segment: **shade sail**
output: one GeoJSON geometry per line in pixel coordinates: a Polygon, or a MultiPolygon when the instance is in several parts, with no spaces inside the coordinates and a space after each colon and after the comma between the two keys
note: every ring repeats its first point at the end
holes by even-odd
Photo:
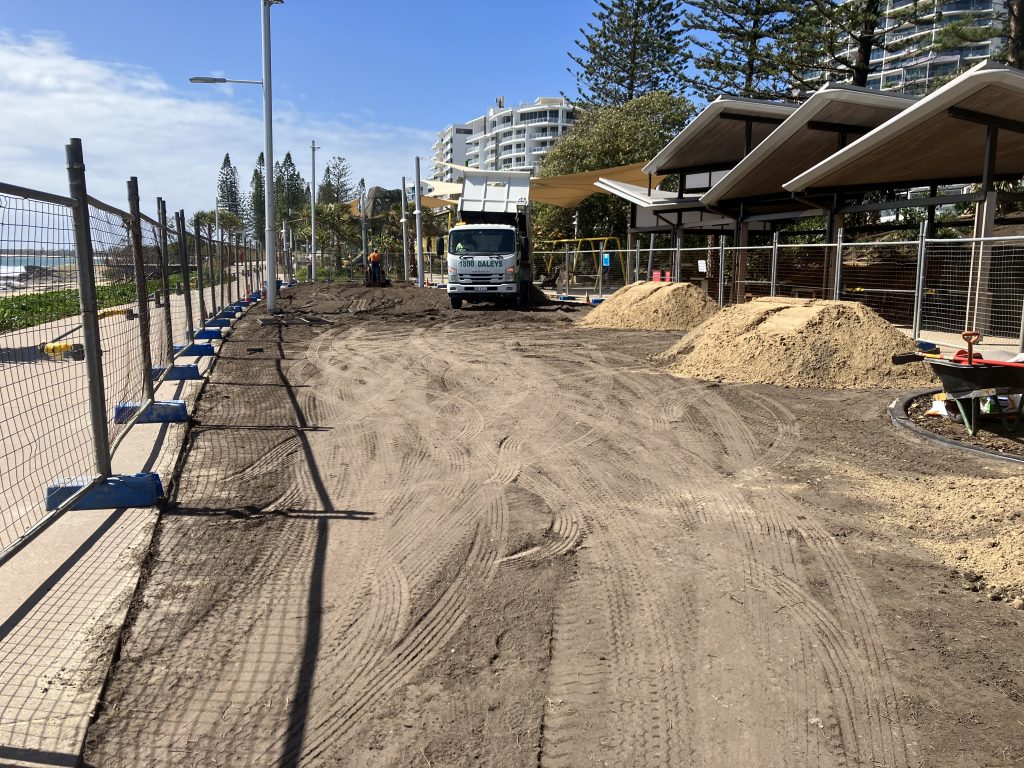
{"type": "MultiPolygon", "coordinates": [[[[622,166],[553,177],[531,178],[530,196],[531,200],[566,208],[574,207],[591,195],[605,190],[595,186],[599,179],[605,179],[640,185],[646,190],[648,178],[643,169],[645,163],[641,162],[622,166]]],[[[657,176],[650,180],[652,187],[656,187],[664,177],[657,176]]]]}

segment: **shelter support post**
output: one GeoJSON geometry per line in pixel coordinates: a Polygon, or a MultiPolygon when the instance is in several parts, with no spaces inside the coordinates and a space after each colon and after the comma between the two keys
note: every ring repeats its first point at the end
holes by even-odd
{"type": "Polygon", "coordinates": [[[733,300],[735,304],[744,301],[747,273],[747,248],[749,244],[749,223],[742,220],[737,223],[736,232],[736,249],[733,285],[733,300]]]}
{"type": "MultiPolygon", "coordinates": [[[[826,240],[826,254],[823,259],[822,292],[823,297],[827,297],[831,286],[835,287],[835,277],[834,273],[835,265],[841,256],[841,247],[838,243],[839,232],[844,228],[845,214],[831,211],[827,215],[826,240]],[[832,243],[836,244],[835,252],[829,257],[828,252],[832,243]]],[[[838,293],[833,297],[838,299],[838,293]]]]}
{"type": "Polygon", "coordinates": [[[925,221],[920,225],[914,298],[913,314],[912,337],[915,341],[920,337],[926,268],[926,255],[928,235],[933,222],[925,221]]]}

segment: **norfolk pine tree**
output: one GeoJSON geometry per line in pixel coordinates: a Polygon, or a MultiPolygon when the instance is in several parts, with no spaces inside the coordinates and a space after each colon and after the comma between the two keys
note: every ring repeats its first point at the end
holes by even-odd
{"type": "Polygon", "coordinates": [[[597,0],[598,9],[593,13],[594,21],[579,30],[583,39],[574,41],[580,54],[568,54],[578,69],[568,69],[575,77],[580,100],[584,103],[598,105],[621,105],[637,97],[656,91],[680,92],[681,76],[685,63],[685,54],[679,2],[672,0],[597,0]]]}
{"type": "Polygon", "coordinates": [[[264,167],[265,163],[264,154],[260,152],[251,179],[247,215],[249,227],[254,238],[262,244],[265,239],[265,178],[264,167]]]}
{"type": "Polygon", "coordinates": [[[238,216],[242,215],[241,204],[241,196],[239,188],[239,180],[237,171],[231,162],[229,154],[225,153],[219,174],[217,192],[217,204],[219,209],[227,211],[238,216]]]}
{"type": "Polygon", "coordinates": [[[690,0],[682,16],[693,65],[684,82],[697,96],[710,101],[722,94],[754,98],[777,98],[788,91],[789,80],[780,61],[780,51],[787,43],[786,39],[791,20],[789,0],[690,0]]]}

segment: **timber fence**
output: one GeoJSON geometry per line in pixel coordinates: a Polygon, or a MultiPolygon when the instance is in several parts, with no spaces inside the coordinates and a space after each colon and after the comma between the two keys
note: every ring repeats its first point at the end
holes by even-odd
{"type": "Polygon", "coordinates": [[[0,522],[0,561],[68,509],[144,505],[119,502],[159,495],[159,477],[117,477],[111,470],[112,456],[132,426],[142,422],[182,420],[178,402],[156,401],[155,389],[165,381],[196,377],[199,367],[181,363],[215,353],[212,344],[244,307],[257,299],[265,278],[259,252],[238,236],[230,239],[196,228],[189,232],[183,210],[168,216],[164,201],[158,199],[154,217],[141,213],[137,180],[128,180],[126,211],[87,194],[81,142],[73,139],[67,147],[69,195],[63,196],[0,183],[0,522]]]}

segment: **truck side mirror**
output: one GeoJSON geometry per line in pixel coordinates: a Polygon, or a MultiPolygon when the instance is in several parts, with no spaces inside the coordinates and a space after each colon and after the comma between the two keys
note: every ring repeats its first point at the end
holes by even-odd
{"type": "Polygon", "coordinates": [[[445,238],[438,238],[436,241],[436,255],[440,257],[444,255],[445,251],[445,238]]]}

